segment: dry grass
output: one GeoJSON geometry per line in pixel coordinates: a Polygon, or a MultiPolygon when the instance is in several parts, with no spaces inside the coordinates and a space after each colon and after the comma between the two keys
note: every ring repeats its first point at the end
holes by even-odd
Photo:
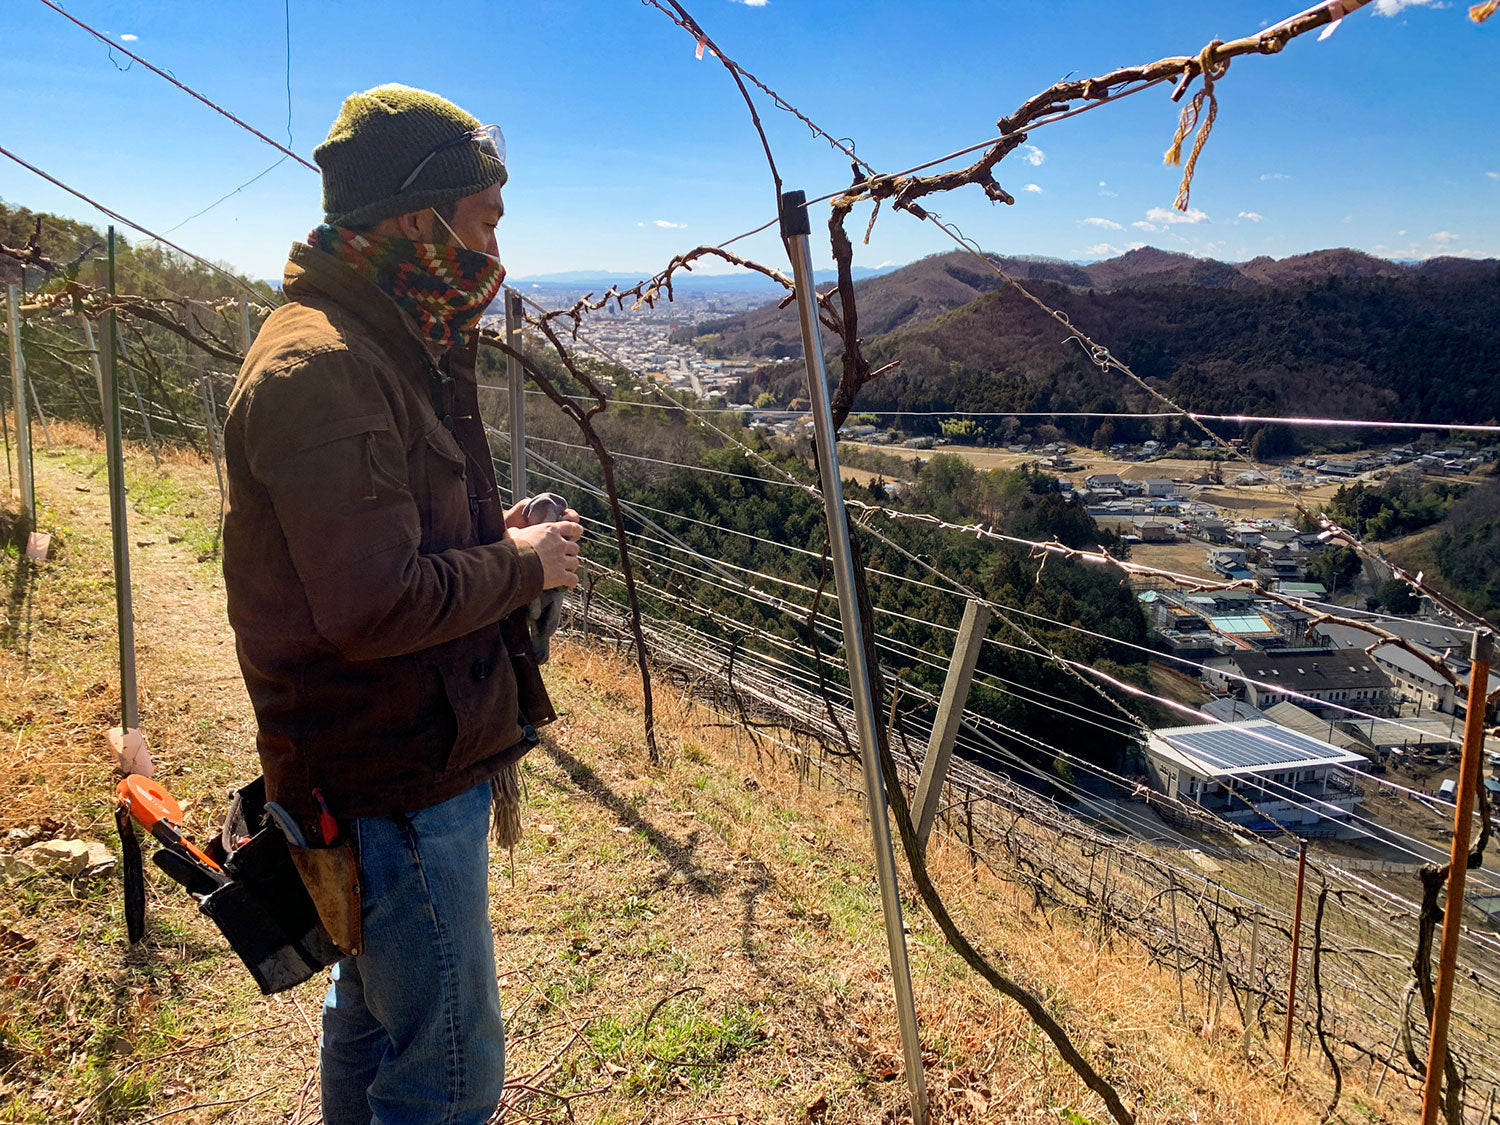
{"type": "MultiPolygon", "coordinates": [[[[861,807],[840,784],[803,777],[783,751],[760,745],[664,684],[656,691],[665,763],[648,766],[639,734],[640,689],[627,664],[601,649],[559,642],[548,674],[562,717],[525,764],[528,832],[514,856],[495,856],[493,909],[515,1101],[505,1119],[596,1122],[781,1121],[862,1122],[902,1118],[905,1096],[880,916],[861,807]]],[[[0,1017],[0,1121],[95,1122],[314,1121],[317,983],[266,1001],[189,900],[148,865],[150,928],[140,948],[126,947],[116,882],[10,881],[0,902],[0,968],[11,997],[0,1017]]],[[[1092,1059],[1150,1123],[1316,1121],[1327,1085],[1317,1061],[1300,1063],[1288,1096],[1261,1051],[1245,1063],[1232,1019],[1210,1043],[1201,1024],[1208,999],[1188,983],[1188,1020],[1178,1019],[1176,981],[1127,942],[1101,944],[1091,924],[1033,910],[1011,883],[979,867],[950,835],[937,836],[931,867],[962,926],[1008,972],[1042,993],[1092,1059]]],[[[0,652],[1,718],[13,768],[0,828],[46,820],[51,830],[112,841],[110,770],[102,735],[117,702],[105,490],[97,453],[78,432],[65,452],[37,457],[45,526],[56,533],[54,558],[32,569],[5,555],[8,645],[0,652]]],[[[224,785],[254,773],[252,718],[235,670],[216,562],[198,559],[218,508],[211,469],[188,458],[157,471],[131,455],[134,554],[144,722],[169,787],[189,803],[189,825],[204,830],[219,812],[224,785]]],[[[904,895],[935,1122],[1106,1121],[1106,1114],[1013,1004],[1002,1002],[949,951],[908,893],[904,895]]],[[[1400,1115],[1353,1084],[1341,1115],[1348,1121],[1396,1120],[1400,1115]]]]}

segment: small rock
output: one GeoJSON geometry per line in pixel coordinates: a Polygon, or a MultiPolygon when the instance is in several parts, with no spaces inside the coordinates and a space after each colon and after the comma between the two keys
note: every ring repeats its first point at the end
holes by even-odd
{"type": "Polygon", "coordinates": [[[22,853],[0,853],[0,872],[10,877],[19,878],[35,873],[37,867],[22,853]]]}
{"type": "Polygon", "coordinates": [[[48,870],[66,877],[78,875],[89,861],[89,845],[81,840],[59,840],[55,839],[31,845],[18,853],[16,858],[22,858],[39,870],[48,870]]]}
{"type": "Polygon", "coordinates": [[[23,827],[10,828],[6,833],[5,840],[8,849],[17,850],[28,846],[38,841],[43,833],[39,825],[28,825],[23,827]]]}
{"type": "Polygon", "coordinates": [[[108,846],[98,841],[87,841],[87,860],[81,874],[88,877],[111,875],[117,866],[117,859],[108,846]]]}

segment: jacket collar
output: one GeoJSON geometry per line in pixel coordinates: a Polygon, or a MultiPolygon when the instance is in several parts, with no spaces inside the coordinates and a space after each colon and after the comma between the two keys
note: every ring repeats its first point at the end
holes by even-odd
{"type": "MultiPolygon", "coordinates": [[[[283,292],[294,301],[314,296],[331,301],[362,321],[386,350],[395,358],[430,373],[436,373],[437,363],[412,321],[390,297],[371,281],[334,256],[305,243],[293,243],[284,272],[283,292]]],[[[449,369],[455,376],[473,378],[477,349],[477,331],[474,342],[465,347],[456,347],[446,353],[449,369]]]]}

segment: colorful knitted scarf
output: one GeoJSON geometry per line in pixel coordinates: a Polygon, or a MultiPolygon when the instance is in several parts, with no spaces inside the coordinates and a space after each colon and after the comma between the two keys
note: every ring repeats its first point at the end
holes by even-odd
{"type": "Polygon", "coordinates": [[[439,345],[439,351],[470,342],[480,317],[500,289],[505,274],[500,259],[459,246],[412,241],[399,236],[379,237],[324,223],[308,234],[308,244],[340,259],[389,295],[412,320],[423,338],[439,345]]]}

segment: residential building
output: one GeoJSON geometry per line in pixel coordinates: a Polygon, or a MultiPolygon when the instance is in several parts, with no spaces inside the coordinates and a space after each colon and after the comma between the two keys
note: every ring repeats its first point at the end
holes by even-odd
{"type": "Polygon", "coordinates": [[[1202,675],[1208,688],[1231,692],[1263,711],[1280,702],[1291,701],[1325,716],[1345,714],[1348,708],[1381,714],[1390,707],[1392,687],[1390,678],[1368,657],[1359,651],[1301,647],[1264,651],[1237,652],[1209,662],[1202,675]]]}
{"type": "MultiPolygon", "coordinates": [[[[1375,648],[1369,656],[1393,682],[1393,696],[1396,702],[1414,704],[1418,714],[1424,710],[1452,714],[1463,701],[1466,693],[1456,690],[1454,684],[1427,661],[1401,646],[1387,642],[1375,648]]],[[[1381,620],[1378,626],[1390,632],[1401,631],[1410,645],[1447,668],[1459,679],[1467,674],[1467,660],[1454,655],[1456,631],[1440,626],[1423,629],[1422,624],[1381,620]],[[1444,647],[1433,648],[1433,641],[1444,647]]],[[[1315,627],[1315,633],[1334,649],[1345,651],[1365,650],[1376,638],[1370,632],[1355,627],[1326,622],[1315,627]]]]}

